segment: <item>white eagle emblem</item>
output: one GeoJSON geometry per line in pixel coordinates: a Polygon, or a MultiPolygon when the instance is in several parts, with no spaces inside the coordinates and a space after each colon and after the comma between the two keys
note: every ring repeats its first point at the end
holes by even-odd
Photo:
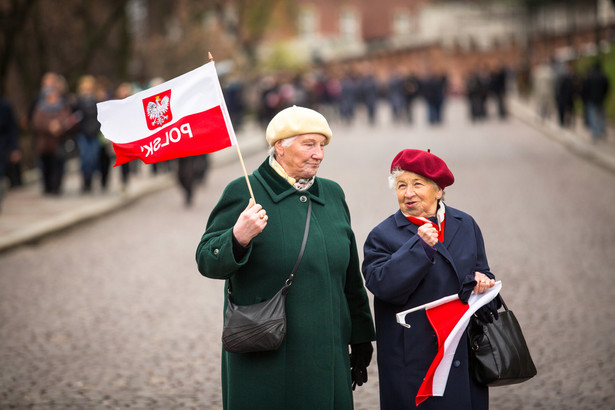
{"type": "Polygon", "coordinates": [[[155,101],[150,101],[147,106],[147,114],[153,126],[159,126],[165,123],[168,118],[168,115],[165,115],[169,109],[169,97],[165,96],[160,100],[160,96],[156,96],[155,101]]]}

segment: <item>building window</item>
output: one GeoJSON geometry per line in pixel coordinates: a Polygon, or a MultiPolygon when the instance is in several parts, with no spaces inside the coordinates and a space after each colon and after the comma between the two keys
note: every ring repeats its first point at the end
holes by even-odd
{"type": "Polygon", "coordinates": [[[406,35],[411,33],[412,27],[412,22],[411,17],[408,13],[404,12],[400,12],[394,14],[393,21],[393,34],[397,36],[401,36],[406,35]]]}
{"type": "Polygon", "coordinates": [[[317,16],[315,10],[307,8],[303,8],[299,14],[298,21],[299,35],[304,38],[310,38],[315,36],[317,32],[317,16]]]}
{"type": "Polygon", "coordinates": [[[349,9],[345,9],[341,11],[340,18],[340,37],[348,39],[355,39],[359,37],[360,29],[360,25],[359,21],[358,14],[355,10],[349,9]]]}

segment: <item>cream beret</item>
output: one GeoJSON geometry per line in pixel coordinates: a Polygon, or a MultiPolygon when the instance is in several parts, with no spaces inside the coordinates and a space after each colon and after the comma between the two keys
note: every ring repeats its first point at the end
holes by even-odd
{"type": "Polygon", "coordinates": [[[266,140],[271,147],[279,140],[299,135],[315,133],[320,134],[326,137],[325,146],[329,143],[332,136],[332,132],[325,117],[316,111],[308,108],[296,106],[292,106],[281,111],[273,117],[266,129],[266,140]]]}

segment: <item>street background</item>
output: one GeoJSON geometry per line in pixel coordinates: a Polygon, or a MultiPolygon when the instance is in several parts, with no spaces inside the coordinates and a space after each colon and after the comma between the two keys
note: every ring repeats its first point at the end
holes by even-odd
{"type": "MultiPolygon", "coordinates": [[[[524,384],[491,389],[491,409],[614,409],[615,364],[609,357],[615,349],[615,312],[608,307],[615,296],[613,280],[615,233],[615,173],[548,136],[543,124],[523,115],[473,124],[467,118],[466,106],[455,98],[446,106],[444,123],[429,127],[422,104],[417,106],[415,124],[392,123],[384,109],[372,127],[362,115],[351,126],[332,119],[333,137],[318,175],[339,182],[345,191],[360,252],[368,232],[398,208],[395,195],[386,184],[391,158],[403,148],[428,149],[445,160],[456,177],[455,184],[446,189],[445,203],[472,214],[482,229],[492,272],[503,282],[503,296],[520,321],[539,373],[524,384]]],[[[66,409],[130,408],[145,409],[221,409],[220,364],[223,282],[200,277],[193,257],[208,216],[228,181],[242,175],[239,162],[232,160],[213,166],[196,194],[193,207],[185,207],[180,189],[169,175],[156,191],[129,201],[107,214],[0,253],[0,408],[66,409]]],[[[375,356],[369,371],[369,382],[355,391],[356,409],[378,409],[378,379],[375,356]]],[[[249,173],[266,158],[263,131],[248,128],[238,141],[258,141],[244,158],[249,173]]],[[[39,200],[35,203],[55,201],[55,212],[46,209],[51,220],[59,207],[82,201],[77,183],[61,198],[39,200]]],[[[606,154],[612,151],[611,139],[596,148],[606,154]]],[[[12,207],[10,195],[5,202],[5,210],[12,207]]],[[[127,195],[112,187],[113,196],[127,195]]]]}

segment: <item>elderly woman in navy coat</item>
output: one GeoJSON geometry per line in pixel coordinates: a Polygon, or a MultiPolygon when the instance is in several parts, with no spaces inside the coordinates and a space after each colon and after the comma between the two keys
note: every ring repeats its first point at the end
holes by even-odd
{"type": "MultiPolygon", "coordinates": [[[[396,313],[458,292],[465,304],[470,292],[483,293],[495,284],[494,275],[490,272],[480,229],[472,217],[466,213],[445,205],[443,201],[443,189],[454,182],[453,175],[443,160],[427,151],[406,149],[400,152],[392,162],[389,183],[396,193],[400,209],[373,229],[365,242],[363,270],[367,288],[374,294],[381,409],[415,409],[415,396],[438,350],[437,338],[425,315],[418,312],[405,317],[411,328],[407,329],[396,323],[396,313]]],[[[488,388],[478,385],[469,375],[467,339],[462,338],[458,346],[449,375],[444,395],[440,397],[431,397],[418,406],[422,409],[488,409],[488,388]]],[[[494,302],[480,309],[478,316],[487,321],[494,320],[492,315],[498,313],[494,302]]]]}

